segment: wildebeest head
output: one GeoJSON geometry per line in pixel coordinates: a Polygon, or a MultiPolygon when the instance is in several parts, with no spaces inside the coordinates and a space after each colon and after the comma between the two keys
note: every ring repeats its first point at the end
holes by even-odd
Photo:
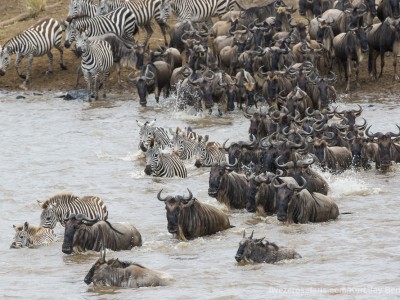
{"type": "Polygon", "coordinates": [[[167,228],[169,233],[173,234],[177,234],[179,229],[179,214],[181,209],[183,205],[187,206],[191,205],[191,201],[193,197],[192,193],[188,188],[189,195],[190,196],[186,197],[178,195],[174,196],[169,196],[162,198],[161,195],[162,190],[161,189],[157,195],[158,200],[165,202],[166,214],[168,223],[167,228]]]}
{"type": "Polygon", "coordinates": [[[316,139],[313,144],[314,152],[315,156],[318,158],[320,165],[322,169],[325,169],[328,162],[325,160],[327,159],[326,155],[327,147],[328,147],[327,142],[323,139],[316,139]]]}
{"type": "Polygon", "coordinates": [[[138,77],[136,81],[136,85],[138,93],[140,100],[140,104],[142,105],[146,105],[147,101],[147,95],[149,91],[152,91],[155,85],[155,75],[151,70],[150,71],[148,66],[142,68],[142,72],[141,73],[138,77]]]}
{"type": "Polygon", "coordinates": [[[256,203],[256,196],[259,186],[263,183],[270,184],[276,176],[275,174],[270,172],[266,172],[266,175],[262,174],[255,176],[254,175],[247,178],[249,186],[249,187],[246,191],[246,201],[247,199],[246,210],[249,212],[254,212],[257,210],[256,203]]]}
{"type": "Polygon", "coordinates": [[[87,274],[84,279],[84,282],[88,285],[93,282],[95,272],[97,272],[102,266],[107,265],[106,256],[106,250],[103,244],[102,250],[100,252],[100,257],[93,265],[87,274]]]}
{"type": "Polygon", "coordinates": [[[239,263],[243,262],[248,263],[261,262],[262,260],[262,254],[261,256],[259,252],[261,252],[256,248],[263,247],[264,249],[265,245],[261,242],[263,242],[264,238],[260,239],[253,239],[253,236],[254,230],[249,237],[245,237],[245,231],[244,231],[242,240],[239,243],[239,247],[237,251],[235,256],[235,260],[239,263]]]}
{"type": "Polygon", "coordinates": [[[76,232],[80,227],[82,224],[89,225],[89,226],[94,224],[98,222],[100,218],[98,215],[95,219],[91,219],[87,218],[84,214],[71,214],[68,219],[65,220],[65,225],[64,240],[62,246],[62,252],[66,253],[67,254],[71,254],[73,250],[73,248],[74,236],[76,232]]]}
{"type": "Polygon", "coordinates": [[[28,230],[29,226],[28,222],[25,222],[23,226],[17,226],[13,225],[13,229],[14,228],[16,232],[14,238],[14,239],[10,247],[11,248],[17,249],[18,248],[22,248],[26,246],[27,242],[28,230]]]}
{"type": "Polygon", "coordinates": [[[373,133],[375,134],[370,133],[370,129],[371,125],[366,129],[365,133],[368,137],[377,139],[378,147],[378,153],[376,158],[377,162],[377,166],[378,164],[382,170],[386,170],[390,165],[393,158],[393,147],[397,149],[394,145],[392,138],[400,136],[400,126],[396,125],[399,130],[399,133],[387,132],[385,135],[381,132],[373,133]]]}
{"type": "Polygon", "coordinates": [[[288,218],[288,209],[294,195],[299,191],[305,188],[307,183],[303,176],[301,178],[303,181],[303,183],[301,186],[296,183],[289,183],[285,181],[279,184],[272,183],[276,190],[276,201],[278,208],[277,219],[282,222],[286,222],[288,218]]]}
{"type": "Polygon", "coordinates": [[[229,164],[234,165],[236,160],[237,161],[240,157],[242,151],[246,151],[243,149],[251,150],[255,149],[257,147],[258,143],[257,139],[253,139],[253,141],[251,142],[240,141],[231,143],[228,147],[226,144],[229,139],[227,139],[223,144],[222,146],[224,150],[228,153],[228,158],[229,164]]]}
{"type": "Polygon", "coordinates": [[[212,166],[210,170],[209,183],[208,195],[211,197],[216,197],[218,194],[222,177],[229,172],[237,165],[237,159],[235,164],[231,165],[227,163],[223,163],[219,165],[212,166]]]}

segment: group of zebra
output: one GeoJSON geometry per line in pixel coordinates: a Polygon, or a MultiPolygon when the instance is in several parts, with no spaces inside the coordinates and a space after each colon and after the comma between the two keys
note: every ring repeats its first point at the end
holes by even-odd
{"type": "Polygon", "coordinates": [[[50,244],[58,240],[54,230],[58,222],[63,226],[65,226],[65,222],[71,214],[84,214],[91,218],[99,217],[102,220],[107,220],[108,216],[108,211],[104,202],[98,196],[87,196],[81,197],[71,194],[58,194],[43,201],[38,201],[38,205],[43,209],[40,218],[40,225],[38,226],[30,225],[27,221],[22,225],[17,226],[13,225],[16,232],[10,248],[35,248],[41,246],[50,244]]]}
{"type": "Polygon", "coordinates": [[[33,25],[26,30],[12,38],[0,47],[0,76],[5,75],[13,53],[17,55],[15,65],[16,72],[24,81],[21,87],[25,88],[30,79],[33,57],[48,55],[49,59],[49,65],[47,73],[52,73],[53,56],[51,51],[54,46],[60,53],[60,66],[64,71],[62,38],[63,32],[66,31],[66,45],[71,43],[76,39],[82,55],[82,67],[87,83],[90,75],[96,88],[107,81],[112,64],[112,55],[109,45],[98,40],[87,42],[87,37],[99,36],[109,33],[113,33],[119,37],[132,41],[134,35],[138,33],[139,27],[144,27],[148,33],[143,44],[147,44],[153,32],[151,25],[153,18],[157,22],[164,37],[165,44],[167,44],[166,33],[168,28],[167,21],[170,15],[171,7],[180,20],[189,20],[196,21],[206,19],[212,16],[220,15],[233,7],[235,0],[139,0],[135,1],[113,0],[100,0],[98,5],[91,0],[71,0],[67,20],[57,20],[53,18],[46,18],[33,25]],[[28,63],[25,76],[19,70],[19,66],[23,57],[28,57],[28,63]],[[103,79],[99,83],[98,75],[103,75],[103,79]],[[82,31],[86,32],[84,36],[80,37],[82,31]]]}
{"type": "Polygon", "coordinates": [[[226,161],[225,154],[219,143],[213,141],[209,141],[209,135],[202,136],[192,130],[190,126],[183,130],[176,126],[175,132],[169,127],[169,132],[165,128],[154,126],[156,120],[143,122],[136,121],[140,128],[139,137],[139,147],[145,154],[146,161],[145,174],[157,177],[172,177],[177,176],[183,178],[187,178],[187,169],[184,162],[195,159],[194,165],[199,168],[216,164],[220,164],[226,161]],[[172,149],[170,153],[164,152],[168,149],[172,149]]]}

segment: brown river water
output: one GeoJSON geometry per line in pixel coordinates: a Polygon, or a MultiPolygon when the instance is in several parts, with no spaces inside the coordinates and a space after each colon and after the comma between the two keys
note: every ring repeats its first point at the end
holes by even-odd
{"type": "MultiPolygon", "coordinates": [[[[0,168],[1,177],[0,196],[2,217],[0,221],[0,299],[146,299],[394,299],[400,297],[400,208],[400,166],[393,166],[386,175],[373,170],[357,172],[351,170],[339,175],[323,174],[331,186],[330,194],[338,204],[340,211],[353,213],[341,216],[335,221],[317,224],[287,225],[279,223],[275,217],[260,218],[243,210],[227,211],[231,222],[235,227],[224,232],[186,242],[178,241],[168,233],[164,204],[156,199],[157,191],[164,189],[163,195],[187,194],[187,187],[201,201],[226,209],[207,194],[209,169],[196,169],[193,162],[187,162],[188,179],[152,178],[144,174],[144,161],[138,149],[139,128],[135,122],[157,119],[156,125],[169,128],[190,126],[200,134],[208,134],[210,139],[222,143],[225,139],[246,140],[249,121],[238,111],[221,117],[197,116],[190,112],[176,112],[172,101],[167,99],[158,106],[151,97],[147,108],[140,107],[138,101],[127,94],[108,94],[108,100],[91,103],[80,100],[68,101],[58,98],[59,94],[39,95],[32,93],[2,92],[0,96],[1,159],[0,168]],[[87,286],[82,280],[99,255],[93,252],[77,255],[62,254],[63,227],[58,224],[55,230],[60,241],[48,246],[36,249],[9,249],[14,233],[12,226],[28,221],[32,225],[38,225],[41,211],[36,202],[62,192],[69,192],[79,195],[98,195],[108,205],[110,222],[131,222],[141,232],[144,242],[142,247],[120,252],[107,251],[107,258],[118,258],[137,262],[147,267],[167,272],[175,278],[171,285],[163,287],[131,289],[87,286]],[[238,266],[234,258],[244,230],[248,233],[254,230],[254,237],[262,237],[281,246],[293,247],[302,255],[302,259],[274,264],[262,264],[238,266]],[[19,95],[24,95],[26,99],[15,99],[19,95]]],[[[353,108],[357,102],[364,108],[363,115],[372,126],[371,131],[396,132],[395,122],[399,122],[400,110],[397,99],[380,95],[361,96],[351,99],[343,97],[339,102],[342,108],[353,108]]]]}

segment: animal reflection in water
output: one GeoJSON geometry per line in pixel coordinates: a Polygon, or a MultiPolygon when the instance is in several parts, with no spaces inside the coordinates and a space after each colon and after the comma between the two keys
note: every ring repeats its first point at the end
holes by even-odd
{"type": "Polygon", "coordinates": [[[111,259],[107,261],[105,257],[106,252],[104,247],[100,253],[100,257],[92,267],[84,278],[84,282],[89,285],[89,284],[93,283],[94,286],[109,286],[133,288],[159,286],[165,286],[173,280],[173,277],[166,273],[150,269],[147,268],[136,263],[121,261],[118,259],[111,259]]]}
{"type": "Polygon", "coordinates": [[[243,232],[243,238],[240,242],[235,258],[238,263],[260,263],[264,262],[269,263],[275,263],[282,260],[293,259],[298,259],[302,256],[293,249],[284,247],[280,247],[273,243],[264,240],[264,238],[258,239],[253,239],[254,230],[249,237],[245,237],[245,231],[243,232]]]}

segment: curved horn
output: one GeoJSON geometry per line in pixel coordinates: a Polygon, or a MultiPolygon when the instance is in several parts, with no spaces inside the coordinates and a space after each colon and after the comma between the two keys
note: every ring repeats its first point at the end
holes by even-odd
{"type": "Polygon", "coordinates": [[[157,197],[157,199],[164,202],[167,200],[167,197],[163,198],[161,198],[161,193],[163,189],[162,189],[158,192],[157,197]]]}
{"type": "Polygon", "coordinates": [[[368,126],[365,132],[366,135],[371,138],[375,138],[379,136],[379,132],[374,134],[371,134],[369,131],[372,125],[368,126]]]}
{"type": "Polygon", "coordinates": [[[391,137],[399,137],[400,135],[400,127],[397,123],[396,125],[399,130],[399,133],[395,134],[396,133],[388,132],[387,135],[389,135],[391,137]]]}
{"type": "Polygon", "coordinates": [[[190,201],[193,197],[193,195],[191,191],[190,191],[188,187],[187,189],[189,193],[189,196],[187,197],[183,197],[181,198],[184,203],[186,203],[190,201]]]}
{"type": "Polygon", "coordinates": [[[222,146],[225,151],[229,151],[230,146],[228,147],[225,146],[227,141],[230,139],[228,137],[228,139],[224,141],[222,146]]]}

